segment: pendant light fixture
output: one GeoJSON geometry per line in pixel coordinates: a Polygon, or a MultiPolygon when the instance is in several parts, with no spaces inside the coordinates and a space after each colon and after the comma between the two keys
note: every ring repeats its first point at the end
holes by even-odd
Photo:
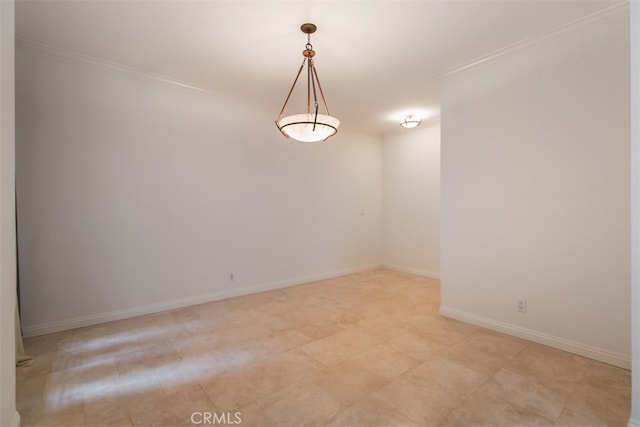
{"type": "Polygon", "coordinates": [[[422,119],[411,114],[409,115],[408,115],[400,122],[400,126],[407,129],[414,128],[420,125],[422,121],[422,119]]]}
{"type": "Polygon", "coordinates": [[[316,24],[306,23],[301,26],[301,31],[307,35],[307,42],[302,53],[304,58],[282,108],[275,122],[281,133],[288,138],[303,142],[320,142],[325,141],[336,133],[340,123],[338,119],[330,115],[314,63],[315,52],[310,42],[310,37],[317,29],[316,24]],[[307,70],[307,107],[305,113],[294,114],[283,117],[287,105],[305,65],[307,70]],[[319,114],[318,92],[326,114],[319,114]]]}

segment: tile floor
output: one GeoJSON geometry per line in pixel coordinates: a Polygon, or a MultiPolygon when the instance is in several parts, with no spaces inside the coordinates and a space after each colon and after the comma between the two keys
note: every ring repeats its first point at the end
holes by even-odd
{"type": "Polygon", "coordinates": [[[245,426],[558,426],[625,426],[630,410],[630,372],[591,360],[439,316],[439,281],[386,270],[378,270],[151,315],[29,339],[24,344],[34,359],[32,367],[18,368],[18,406],[24,426],[57,425],[184,425],[239,424],[245,426]]]}

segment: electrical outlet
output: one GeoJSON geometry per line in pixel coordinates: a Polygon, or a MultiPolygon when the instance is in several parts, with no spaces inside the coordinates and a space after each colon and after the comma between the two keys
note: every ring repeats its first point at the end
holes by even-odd
{"type": "Polygon", "coordinates": [[[517,312],[526,313],[526,299],[519,299],[517,302],[517,312]]]}
{"type": "Polygon", "coordinates": [[[234,281],[234,275],[232,272],[229,276],[229,280],[232,281],[234,281]]]}

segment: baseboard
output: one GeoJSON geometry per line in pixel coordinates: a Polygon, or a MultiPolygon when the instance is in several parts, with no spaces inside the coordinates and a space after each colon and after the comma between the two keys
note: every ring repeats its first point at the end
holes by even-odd
{"type": "Polygon", "coordinates": [[[10,425],[12,426],[10,427],[20,427],[21,423],[21,419],[20,415],[18,411],[15,411],[13,418],[10,425]]]}
{"type": "Polygon", "coordinates": [[[420,276],[435,279],[440,279],[440,274],[423,270],[406,267],[390,264],[382,264],[381,267],[387,269],[396,271],[420,276]]]}
{"type": "Polygon", "coordinates": [[[24,337],[31,337],[89,326],[159,312],[240,296],[312,282],[376,269],[382,267],[377,264],[369,265],[292,279],[261,284],[256,286],[224,290],[210,294],[145,305],[93,315],[74,318],[30,326],[24,326],[22,330],[24,337]]]}
{"type": "Polygon", "coordinates": [[[630,418],[628,422],[628,427],[640,427],[640,419],[638,418],[630,418]]]}
{"type": "Polygon", "coordinates": [[[592,359],[620,367],[626,369],[631,369],[631,361],[629,357],[602,349],[569,340],[511,324],[505,323],[446,307],[441,306],[439,311],[441,315],[514,336],[592,359]]]}

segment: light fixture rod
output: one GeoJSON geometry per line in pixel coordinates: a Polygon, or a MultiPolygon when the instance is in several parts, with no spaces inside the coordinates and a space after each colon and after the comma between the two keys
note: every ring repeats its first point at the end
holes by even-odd
{"type": "Polygon", "coordinates": [[[318,77],[316,68],[314,66],[313,71],[314,75],[317,82],[323,104],[327,115],[331,115],[330,114],[324,95],[320,82],[319,78],[318,77]]]}
{"type": "Polygon", "coordinates": [[[302,63],[295,78],[292,86],[286,98],[283,106],[278,116],[278,119],[280,119],[286,107],[294,89],[297,82],[299,78],[305,64],[306,58],[305,58],[302,63]]]}
{"type": "Polygon", "coordinates": [[[310,107],[311,101],[310,96],[311,94],[310,87],[312,83],[312,71],[311,73],[312,65],[311,61],[308,57],[307,60],[307,113],[311,113],[310,107]]]}
{"type": "Polygon", "coordinates": [[[313,59],[315,52],[310,42],[308,42],[303,53],[304,59],[294,81],[286,98],[283,106],[278,117],[278,121],[284,112],[301,74],[306,62],[307,68],[307,114],[311,114],[311,96],[313,93],[314,109],[314,130],[315,128],[315,121],[319,112],[319,108],[317,96],[317,92],[319,91],[324,109],[327,115],[330,115],[326,100],[320,83],[313,59]],[[318,90],[315,89],[317,84],[318,90]]]}
{"type": "Polygon", "coordinates": [[[314,110],[314,119],[313,130],[315,131],[317,121],[318,109],[318,105],[316,89],[315,76],[314,70],[315,70],[313,61],[310,57],[308,60],[309,64],[309,76],[311,81],[311,85],[313,90],[314,110]]]}

